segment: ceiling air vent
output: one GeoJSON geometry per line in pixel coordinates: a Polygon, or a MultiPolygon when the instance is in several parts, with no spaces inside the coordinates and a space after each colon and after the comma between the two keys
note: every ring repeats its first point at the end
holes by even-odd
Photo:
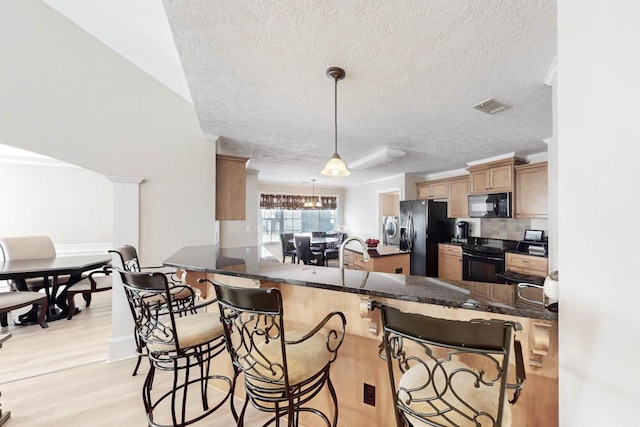
{"type": "Polygon", "coordinates": [[[505,105],[498,102],[491,98],[476,105],[472,107],[488,114],[493,114],[507,108],[505,105]]]}

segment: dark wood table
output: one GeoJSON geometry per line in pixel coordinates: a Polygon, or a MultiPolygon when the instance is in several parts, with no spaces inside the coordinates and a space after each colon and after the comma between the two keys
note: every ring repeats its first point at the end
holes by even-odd
{"type": "MultiPolygon", "coordinates": [[[[49,309],[47,313],[47,321],[56,320],[67,317],[69,308],[66,302],[66,288],[82,279],[82,273],[99,268],[111,262],[111,255],[106,254],[102,255],[62,256],[51,258],[12,260],[6,260],[0,261],[0,280],[14,280],[18,291],[27,291],[26,278],[52,278],[50,290],[46,287],[49,298],[49,309]],[[58,276],[70,275],[69,280],[58,296],[59,287],[58,276]]],[[[35,307],[27,313],[20,316],[16,323],[17,325],[38,324],[36,309],[35,307]]]]}
{"type": "MultiPolygon", "coordinates": [[[[312,246],[317,245],[324,245],[337,242],[337,238],[335,237],[321,237],[301,236],[304,237],[310,237],[310,243],[312,246]]],[[[289,240],[290,244],[295,242],[295,238],[289,240]]]]}

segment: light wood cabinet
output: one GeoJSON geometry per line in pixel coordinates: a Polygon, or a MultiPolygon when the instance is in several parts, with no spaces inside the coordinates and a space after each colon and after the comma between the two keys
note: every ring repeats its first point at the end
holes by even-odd
{"type": "Polygon", "coordinates": [[[506,259],[505,270],[518,272],[524,274],[542,277],[546,277],[548,273],[548,258],[506,252],[506,259]]]}
{"type": "Polygon", "coordinates": [[[463,266],[462,261],[462,246],[440,243],[438,246],[438,277],[442,279],[457,280],[462,280],[462,270],[463,266]]]}
{"type": "Polygon", "coordinates": [[[514,188],[514,166],[523,162],[519,159],[515,158],[511,158],[474,166],[468,168],[470,175],[470,194],[487,194],[503,192],[512,192],[514,188]]]}
{"type": "Polygon", "coordinates": [[[433,181],[429,181],[417,183],[418,199],[448,199],[449,195],[449,180],[435,180],[433,181]]]}
{"type": "Polygon", "coordinates": [[[459,179],[451,180],[449,184],[448,213],[448,218],[453,218],[468,217],[468,206],[469,184],[469,176],[464,177],[459,179]]]}
{"type": "Polygon", "coordinates": [[[345,250],[344,255],[344,268],[367,271],[408,275],[410,271],[410,254],[406,253],[391,255],[379,256],[371,257],[370,261],[366,262],[363,261],[363,256],[361,253],[345,250]]]}
{"type": "Polygon", "coordinates": [[[548,170],[546,162],[515,166],[515,218],[548,218],[548,170]]]}
{"type": "Polygon", "coordinates": [[[246,163],[249,158],[218,154],[216,157],[216,220],[246,220],[246,163]]]}

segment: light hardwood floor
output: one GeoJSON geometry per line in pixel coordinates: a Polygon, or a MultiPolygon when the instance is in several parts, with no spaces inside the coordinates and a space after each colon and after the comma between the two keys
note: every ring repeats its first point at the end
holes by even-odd
{"type": "MultiPolygon", "coordinates": [[[[11,411],[11,418],[5,427],[18,426],[38,427],[65,426],[146,426],[146,420],[141,397],[142,385],[147,372],[147,361],[143,360],[137,376],[131,377],[135,359],[111,363],[106,362],[107,348],[111,333],[111,291],[95,294],[90,308],[84,308],[84,302],[76,301],[83,310],[70,321],[64,320],[50,322],[47,330],[39,326],[17,327],[12,325],[12,319],[18,312],[13,312],[10,318],[10,326],[2,329],[1,333],[11,333],[12,337],[0,348],[0,401],[3,411],[11,411]]],[[[235,426],[228,404],[224,406],[220,410],[195,425],[200,426],[235,426]]],[[[262,425],[266,419],[265,415],[248,408],[247,426],[262,425]]],[[[153,390],[160,390],[169,385],[170,374],[160,374],[153,390]]],[[[210,394],[214,400],[220,394],[212,389],[210,394]]],[[[194,405],[198,403],[197,397],[193,394],[194,405]]]]}

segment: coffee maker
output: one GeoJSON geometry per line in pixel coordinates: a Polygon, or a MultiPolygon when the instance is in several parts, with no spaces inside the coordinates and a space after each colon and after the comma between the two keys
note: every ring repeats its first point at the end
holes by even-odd
{"type": "Polygon", "coordinates": [[[458,221],[456,224],[456,239],[461,242],[465,243],[469,237],[470,225],[468,221],[458,221]]]}

